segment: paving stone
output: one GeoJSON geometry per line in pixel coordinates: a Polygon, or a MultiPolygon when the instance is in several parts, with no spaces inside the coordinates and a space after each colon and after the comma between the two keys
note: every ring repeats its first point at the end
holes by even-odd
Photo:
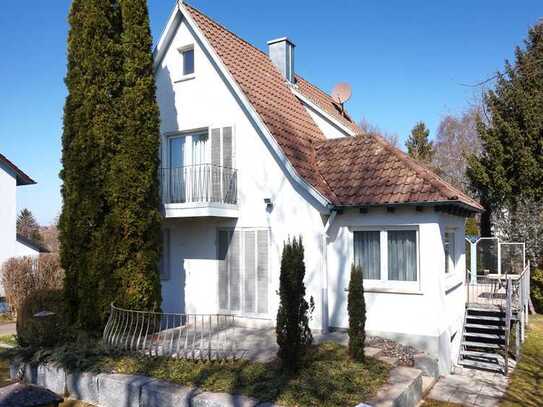
{"type": "Polygon", "coordinates": [[[37,369],[37,385],[44,387],[52,391],[57,394],[61,395],[65,395],[66,385],[66,374],[64,369],[50,365],[46,364],[40,364],[37,369]]]}
{"type": "Polygon", "coordinates": [[[434,358],[431,357],[424,353],[419,353],[413,356],[414,363],[414,367],[418,369],[422,370],[424,375],[436,378],[440,376],[439,372],[439,368],[438,361],[434,358]]]}
{"type": "Polygon", "coordinates": [[[461,404],[465,407],[470,407],[475,406],[475,402],[476,398],[480,395],[477,393],[468,393],[460,391],[457,390],[457,391],[453,393],[452,392],[450,398],[446,401],[453,403],[461,404]]]}
{"type": "Polygon", "coordinates": [[[191,407],[254,407],[258,405],[258,401],[254,399],[245,396],[237,395],[233,395],[226,393],[219,393],[203,392],[192,399],[191,407]]]}
{"type": "Polygon", "coordinates": [[[115,374],[100,374],[98,377],[99,399],[98,404],[102,407],[139,407],[140,403],[141,387],[153,379],[144,376],[115,374]]]}
{"type": "Polygon", "coordinates": [[[495,407],[499,406],[500,402],[500,398],[498,397],[493,397],[481,395],[479,395],[475,400],[475,405],[478,407],[495,407]]]}
{"type": "Polygon", "coordinates": [[[373,406],[414,406],[419,402],[422,397],[422,372],[417,369],[406,367],[396,367],[390,371],[389,378],[387,382],[378,392],[375,398],[367,402],[373,406]]]}
{"type": "Polygon", "coordinates": [[[66,387],[70,398],[83,401],[95,405],[99,403],[98,374],[86,372],[76,372],[72,373],[68,373],[66,377],[66,387]]]}
{"type": "Polygon", "coordinates": [[[364,351],[365,356],[370,357],[376,358],[383,352],[381,349],[374,347],[366,347],[365,346],[364,351]]]}
{"type": "Polygon", "coordinates": [[[152,380],[141,387],[141,398],[140,407],[182,406],[187,406],[191,405],[191,398],[198,394],[196,390],[191,388],[182,386],[164,381],[158,380],[152,380]]]}

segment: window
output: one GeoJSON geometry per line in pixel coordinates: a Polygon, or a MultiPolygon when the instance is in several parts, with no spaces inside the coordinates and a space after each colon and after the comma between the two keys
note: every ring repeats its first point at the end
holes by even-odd
{"type": "Polygon", "coordinates": [[[356,231],[354,234],[354,263],[362,268],[364,279],[368,279],[379,280],[381,271],[380,246],[380,231],[356,231]]]}
{"type": "Polygon", "coordinates": [[[226,311],[247,314],[268,314],[268,267],[269,239],[268,230],[219,230],[218,237],[219,287],[219,309],[226,311]]]}
{"type": "Polygon", "coordinates": [[[194,51],[193,47],[189,47],[191,48],[185,48],[180,50],[182,61],[182,75],[185,76],[194,74],[194,51]]]}
{"type": "Polygon", "coordinates": [[[388,228],[379,230],[362,230],[353,232],[353,246],[354,263],[361,266],[365,280],[386,281],[388,285],[392,282],[398,282],[402,283],[418,281],[418,241],[416,229],[388,228]]]}
{"type": "Polygon", "coordinates": [[[455,268],[456,259],[455,250],[455,233],[452,231],[446,231],[444,237],[444,241],[445,263],[445,273],[454,272],[455,268]]]}

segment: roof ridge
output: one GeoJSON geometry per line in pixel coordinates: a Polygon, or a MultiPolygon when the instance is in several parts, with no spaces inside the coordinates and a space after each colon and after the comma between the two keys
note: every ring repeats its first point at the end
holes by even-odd
{"type": "Polygon", "coordinates": [[[218,22],[210,16],[202,11],[202,10],[193,6],[185,1],[182,3],[187,7],[197,12],[225,31],[226,31],[232,35],[237,39],[251,47],[264,55],[269,58],[268,54],[249,42],[238,35],[226,27],[222,24],[218,22]]]}

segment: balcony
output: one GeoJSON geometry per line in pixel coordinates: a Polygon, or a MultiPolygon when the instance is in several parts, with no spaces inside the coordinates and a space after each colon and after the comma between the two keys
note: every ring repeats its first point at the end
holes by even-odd
{"type": "Polygon", "coordinates": [[[165,217],[169,218],[210,216],[234,218],[238,218],[237,195],[237,170],[210,164],[199,164],[174,168],[162,168],[160,173],[161,181],[161,194],[165,217]]]}

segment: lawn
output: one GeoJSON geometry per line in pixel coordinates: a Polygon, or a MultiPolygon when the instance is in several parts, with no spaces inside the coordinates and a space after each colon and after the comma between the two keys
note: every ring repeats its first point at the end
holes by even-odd
{"type": "Polygon", "coordinates": [[[530,328],[525,343],[523,344],[521,357],[512,375],[506,394],[502,400],[501,407],[539,407],[543,406],[543,315],[530,316],[530,328]]]}
{"type": "Polygon", "coordinates": [[[114,356],[83,349],[61,348],[49,352],[49,360],[70,368],[77,366],[96,372],[110,372],[130,374],[141,374],[187,386],[192,386],[211,391],[247,395],[262,401],[272,401],[285,406],[338,406],[353,405],[369,400],[386,381],[389,374],[390,367],[384,363],[369,357],[365,363],[354,362],[349,358],[345,347],[336,343],[328,342],[311,347],[303,362],[301,369],[296,375],[290,376],[283,372],[277,362],[267,363],[259,363],[242,360],[219,362],[207,362],[165,358],[121,355],[114,356]]]}

